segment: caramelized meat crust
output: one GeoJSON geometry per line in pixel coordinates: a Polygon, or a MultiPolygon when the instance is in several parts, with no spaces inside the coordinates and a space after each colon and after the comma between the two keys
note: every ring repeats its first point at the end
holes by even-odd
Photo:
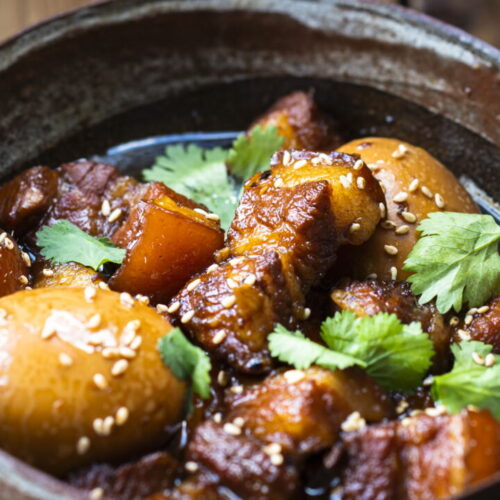
{"type": "Polygon", "coordinates": [[[343,141],[333,120],[319,111],[314,101],[312,92],[296,91],[280,99],[263,115],[252,124],[250,132],[257,124],[265,128],[271,125],[276,127],[280,136],[284,138],[283,149],[331,150],[337,148],[343,141]]]}
{"type": "Polygon", "coordinates": [[[12,237],[0,229],[0,297],[13,293],[24,288],[28,283],[28,271],[29,257],[24,254],[12,237]]]}
{"type": "Polygon", "coordinates": [[[332,291],[331,296],[334,305],[337,310],[350,310],[358,316],[374,315],[383,312],[396,315],[402,323],[407,324],[415,321],[421,322],[423,330],[428,333],[433,342],[436,353],[433,362],[432,372],[441,372],[450,368],[450,354],[449,345],[452,332],[444,317],[439,313],[433,304],[420,305],[411,290],[409,283],[405,282],[368,280],[364,281],[344,280],[332,291]]]}
{"type": "Polygon", "coordinates": [[[342,435],[342,440],[347,454],[347,465],[343,473],[343,500],[403,499],[408,500],[445,499],[462,492],[500,470],[500,424],[486,411],[477,412],[463,410],[460,414],[435,416],[422,414],[399,421],[380,424],[342,435]]]}
{"type": "Polygon", "coordinates": [[[286,151],[273,157],[271,171],[256,174],[245,184],[244,193],[228,235],[228,256],[233,257],[215,269],[201,275],[185,287],[172,302],[171,309],[181,323],[205,348],[240,371],[259,373],[270,371],[270,358],[267,349],[267,336],[278,322],[292,328],[297,321],[305,318],[305,297],[313,285],[318,283],[335,260],[337,247],[346,242],[363,243],[373,231],[380,217],[379,203],[383,200],[382,191],[365,165],[349,155],[286,151]]]}

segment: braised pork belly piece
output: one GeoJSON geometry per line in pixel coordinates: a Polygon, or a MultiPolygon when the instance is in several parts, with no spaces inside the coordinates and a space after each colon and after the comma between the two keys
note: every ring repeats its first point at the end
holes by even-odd
{"type": "Polygon", "coordinates": [[[285,151],[273,157],[271,170],[257,174],[246,182],[243,195],[228,235],[228,248],[221,254],[229,259],[191,281],[174,299],[169,310],[192,336],[218,358],[245,372],[261,373],[270,370],[270,358],[266,345],[266,338],[277,323],[291,327],[309,315],[305,307],[305,297],[313,285],[319,282],[335,260],[336,250],[343,243],[360,244],[369,238],[380,218],[380,206],[383,202],[383,193],[367,167],[355,157],[333,153],[329,154],[299,151],[285,151]]]}

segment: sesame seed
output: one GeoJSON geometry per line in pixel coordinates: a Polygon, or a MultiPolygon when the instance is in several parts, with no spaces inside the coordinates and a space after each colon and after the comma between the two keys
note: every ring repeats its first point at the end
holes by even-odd
{"type": "Polygon", "coordinates": [[[114,222],[120,218],[122,214],[122,210],[120,208],[116,208],[116,209],[112,211],[108,218],[108,222],[112,223],[113,222],[114,222]]]}
{"type": "Polygon", "coordinates": [[[27,285],[29,282],[28,278],[24,275],[21,275],[19,278],[19,282],[24,285],[27,285]]]}
{"type": "Polygon", "coordinates": [[[138,350],[142,343],[142,336],[138,335],[138,337],[137,335],[131,343],[130,346],[131,350],[132,348],[135,352],[136,351],[138,350]]]}
{"type": "Polygon", "coordinates": [[[83,436],[78,439],[76,447],[77,452],[79,455],[83,455],[87,453],[90,448],[91,443],[90,439],[86,436],[83,436]]]}
{"type": "Polygon", "coordinates": [[[206,269],[206,272],[210,273],[218,269],[219,267],[219,265],[215,263],[211,265],[206,269]]]}
{"type": "Polygon", "coordinates": [[[112,428],[114,427],[115,421],[113,416],[106,416],[103,422],[102,429],[103,434],[107,436],[111,434],[112,428]]]}
{"type": "Polygon", "coordinates": [[[241,385],[235,385],[230,388],[230,391],[235,394],[241,394],[243,391],[243,386],[241,385]]]}
{"type": "Polygon", "coordinates": [[[355,163],[353,167],[354,170],[358,170],[362,169],[362,168],[364,164],[363,160],[359,159],[358,159],[355,163]]]}
{"type": "Polygon", "coordinates": [[[56,330],[54,326],[49,323],[46,322],[43,329],[41,333],[41,338],[46,340],[47,339],[51,338],[56,332],[56,330]]]}
{"type": "Polygon", "coordinates": [[[349,229],[350,233],[353,233],[359,231],[361,229],[361,225],[358,223],[352,223],[349,229]]]}
{"type": "Polygon", "coordinates": [[[427,416],[435,417],[443,415],[447,413],[446,408],[443,406],[438,406],[436,407],[430,407],[425,409],[425,414],[429,415],[427,416]]]}
{"type": "Polygon", "coordinates": [[[390,230],[395,228],[396,226],[397,225],[393,222],[389,220],[383,220],[380,225],[384,229],[390,230]]]}
{"type": "Polygon", "coordinates": [[[141,294],[138,294],[133,298],[142,304],[147,305],[151,304],[150,303],[150,301],[149,297],[141,294]]]}
{"type": "Polygon", "coordinates": [[[109,291],[110,289],[108,285],[107,284],[107,283],[101,281],[101,282],[98,283],[98,287],[102,290],[106,290],[109,291]]]}
{"type": "Polygon", "coordinates": [[[92,424],[94,432],[99,435],[103,435],[103,419],[99,418],[95,418],[92,424]]]}
{"type": "Polygon", "coordinates": [[[206,217],[207,219],[215,221],[220,221],[220,217],[217,214],[213,213],[208,213],[206,217]]]}
{"type": "Polygon", "coordinates": [[[31,260],[29,256],[26,252],[21,252],[21,255],[23,260],[27,267],[31,267],[31,260]]]}
{"type": "Polygon", "coordinates": [[[339,180],[343,187],[347,189],[348,188],[351,186],[351,183],[350,183],[348,178],[344,175],[340,175],[339,180]]]}
{"type": "Polygon", "coordinates": [[[471,340],[471,336],[467,331],[462,329],[458,329],[457,332],[457,334],[462,341],[467,341],[471,340]]]}
{"type": "Polygon", "coordinates": [[[226,281],[228,286],[231,288],[235,288],[239,287],[239,285],[234,279],[230,278],[229,277],[226,281]]]}
{"type": "Polygon", "coordinates": [[[229,263],[232,267],[236,267],[245,261],[245,257],[241,256],[239,257],[237,257],[230,260],[229,263]]]}
{"type": "Polygon", "coordinates": [[[191,291],[195,289],[201,282],[201,279],[197,278],[189,283],[186,287],[186,290],[190,292],[191,291]]]}
{"type": "Polygon", "coordinates": [[[91,329],[99,327],[99,326],[101,322],[101,314],[97,313],[98,314],[95,314],[88,320],[87,325],[91,329]]]}
{"type": "Polygon", "coordinates": [[[422,193],[427,197],[431,199],[433,198],[433,194],[431,190],[426,186],[425,185],[420,188],[422,193]]]}
{"type": "Polygon", "coordinates": [[[92,489],[89,496],[90,498],[90,500],[100,500],[102,499],[104,495],[104,491],[102,488],[98,487],[93,489],[92,489]]]}
{"type": "Polygon", "coordinates": [[[115,422],[117,426],[120,426],[124,425],[127,421],[129,417],[130,413],[127,407],[120,407],[117,411],[115,417],[115,422]]]}
{"type": "Polygon", "coordinates": [[[403,413],[409,406],[408,402],[407,401],[403,399],[398,404],[396,408],[396,412],[399,414],[403,413]]]}
{"type": "Polygon", "coordinates": [[[279,177],[274,181],[274,187],[279,188],[284,186],[284,184],[283,180],[279,177]]]}
{"type": "Polygon", "coordinates": [[[0,244],[4,244],[3,243],[7,236],[7,233],[6,232],[2,232],[0,235],[0,244]]]}
{"type": "Polygon", "coordinates": [[[396,234],[401,235],[407,234],[409,232],[410,228],[408,225],[400,225],[395,231],[396,234]]]}
{"type": "Polygon", "coordinates": [[[199,467],[197,463],[192,461],[188,461],[185,463],[185,467],[186,471],[191,472],[189,473],[194,473],[198,471],[199,467]]]}
{"type": "Polygon", "coordinates": [[[242,431],[241,428],[236,425],[232,423],[225,423],[223,427],[224,432],[228,433],[227,434],[235,436],[240,435],[242,431]]]}
{"type": "Polygon", "coordinates": [[[381,202],[379,204],[380,217],[383,218],[385,218],[386,214],[386,209],[385,205],[381,202]]]}
{"type": "Polygon", "coordinates": [[[367,167],[373,172],[374,172],[380,169],[381,167],[380,165],[374,164],[367,164],[367,167]]]}
{"type": "Polygon", "coordinates": [[[73,363],[73,361],[72,357],[65,353],[60,353],[59,356],[59,363],[63,366],[68,367],[72,365],[73,363]]]}
{"type": "Polygon", "coordinates": [[[415,223],[417,219],[416,215],[411,212],[405,211],[401,213],[402,218],[407,222],[410,223],[415,223]]]}
{"type": "Polygon", "coordinates": [[[116,377],[122,375],[127,369],[129,365],[128,361],[124,359],[119,359],[121,360],[116,361],[113,366],[111,370],[111,374],[116,377]]]}
{"type": "Polygon", "coordinates": [[[415,192],[418,188],[420,182],[419,179],[416,178],[412,180],[408,187],[408,191],[411,192],[415,192]]]}
{"type": "Polygon", "coordinates": [[[422,382],[422,385],[425,386],[431,386],[433,382],[434,378],[432,375],[428,375],[422,382]]]}
{"type": "Polygon", "coordinates": [[[203,209],[199,208],[194,208],[194,212],[195,212],[206,217],[208,214],[208,212],[203,209]]]}
{"type": "Polygon", "coordinates": [[[307,160],[303,159],[302,160],[296,161],[293,166],[294,169],[302,168],[303,167],[307,164],[307,160]]]}
{"type": "Polygon", "coordinates": [[[282,159],[282,163],[284,166],[288,166],[292,158],[290,152],[287,150],[286,149],[283,153],[282,159]]]}
{"type": "Polygon", "coordinates": [[[105,390],[108,386],[108,382],[106,378],[103,374],[99,373],[95,373],[97,374],[94,374],[93,379],[94,384],[97,388],[101,390],[105,390]]]}
{"type": "Polygon", "coordinates": [[[104,200],[102,203],[101,208],[101,213],[106,217],[108,217],[109,216],[111,212],[111,208],[110,204],[108,200],[104,200]]]}
{"type": "Polygon", "coordinates": [[[299,382],[305,378],[305,375],[303,371],[299,370],[289,370],[285,372],[284,372],[283,376],[289,384],[294,384],[299,382]]]}
{"type": "Polygon", "coordinates": [[[489,311],[490,307],[487,305],[485,305],[477,309],[477,313],[482,314],[483,314],[489,311]]]}
{"type": "Polygon", "coordinates": [[[132,359],[136,357],[137,355],[136,351],[130,347],[120,346],[122,347],[119,347],[118,351],[121,357],[128,359],[132,359]]]}
{"type": "Polygon", "coordinates": [[[232,307],[236,302],[236,296],[232,295],[231,296],[223,298],[220,303],[224,306],[223,307],[227,309],[232,307]]]}
{"type": "Polygon", "coordinates": [[[124,292],[120,293],[120,302],[123,306],[127,308],[131,308],[133,306],[135,302],[133,297],[127,292],[124,292]]]}
{"type": "Polygon", "coordinates": [[[408,151],[408,150],[404,144],[399,144],[396,150],[392,153],[392,157],[396,159],[399,159],[403,157],[408,151]]]}
{"type": "Polygon", "coordinates": [[[97,290],[92,286],[87,286],[84,290],[84,297],[86,301],[86,302],[92,303],[97,294],[97,290]]]}
{"type": "Polygon", "coordinates": [[[221,343],[225,340],[227,335],[225,331],[221,330],[219,330],[214,336],[212,339],[212,343],[216,345],[220,344],[221,343]]]}
{"type": "Polygon", "coordinates": [[[271,463],[275,466],[279,466],[283,464],[284,460],[284,458],[282,454],[276,453],[278,454],[274,454],[270,455],[270,459],[271,463]]]}
{"type": "Polygon", "coordinates": [[[398,192],[393,198],[393,201],[396,203],[400,203],[405,202],[408,198],[408,193],[401,191],[402,192],[398,192]]]}
{"type": "Polygon", "coordinates": [[[437,207],[441,209],[445,207],[445,203],[443,197],[438,193],[436,193],[434,197],[435,201],[435,203],[437,206],[437,207]]]}
{"type": "Polygon", "coordinates": [[[353,176],[352,172],[348,172],[346,175],[346,179],[351,183],[353,182],[353,176]]]}
{"type": "Polygon", "coordinates": [[[450,318],[449,323],[450,326],[457,326],[459,323],[459,318],[456,316],[454,316],[450,318]]]}
{"type": "Polygon", "coordinates": [[[175,313],[176,312],[180,309],[181,305],[180,301],[175,301],[168,307],[161,304],[157,305],[157,311],[160,312],[167,312],[171,314],[175,313]],[[160,310],[159,306],[161,305],[163,306],[160,310]]]}
{"type": "Polygon", "coordinates": [[[227,385],[229,381],[229,375],[226,371],[222,370],[220,370],[217,376],[217,381],[220,386],[223,387],[227,386],[227,385]]]}
{"type": "Polygon", "coordinates": [[[398,271],[396,267],[394,266],[393,265],[390,269],[391,277],[392,280],[396,280],[397,279],[397,275],[398,271]]]}
{"type": "Polygon", "coordinates": [[[104,348],[101,353],[104,358],[107,359],[111,359],[119,357],[119,353],[118,349],[114,348],[106,347],[108,348],[104,348]]]}
{"type": "Polygon", "coordinates": [[[311,309],[307,307],[303,309],[302,314],[302,318],[303,320],[307,320],[310,317],[311,313],[311,309]]]}
{"type": "Polygon", "coordinates": [[[104,342],[104,338],[102,333],[98,332],[97,333],[93,333],[88,336],[87,343],[94,346],[98,346],[102,344],[104,342]]]}
{"type": "Polygon", "coordinates": [[[282,452],[282,446],[278,443],[271,443],[263,447],[264,454],[265,453],[269,455],[273,455],[278,454],[282,452]]]}
{"type": "Polygon", "coordinates": [[[194,316],[196,311],[192,310],[187,312],[181,317],[181,323],[184,324],[188,323],[194,316]]]}
{"type": "Polygon", "coordinates": [[[243,427],[245,423],[245,419],[242,417],[237,417],[233,420],[233,424],[241,428],[243,427]]]}
{"type": "Polygon", "coordinates": [[[366,276],[367,279],[377,279],[378,275],[375,273],[371,273],[366,276]]]}
{"type": "Polygon", "coordinates": [[[490,354],[487,354],[484,360],[484,365],[488,367],[490,367],[494,365],[496,360],[495,355],[492,353],[488,353],[490,354]]]}
{"type": "Polygon", "coordinates": [[[390,245],[384,245],[384,249],[386,253],[393,256],[398,254],[398,249],[396,246],[390,245]]]}
{"type": "Polygon", "coordinates": [[[256,283],[257,278],[255,274],[249,274],[244,280],[243,282],[245,285],[252,286],[256,283]]]}
{"type": "Polygon", "coordinates": [[[213,421],[217,423],[221,423],[222,419],[222,414],[220,413],[215,413],[213,417],[213,421]]]}
{"type": "Polygon", "coordinates": [[[14,249],[14,245],[13,241],[8,238],[5,238],[4,242],[4,246],[9,250],[13,250],[14,249]]]}
{"type": "Polygon", "coordinates": [[[358,411],[354,411],[344,421],[341,425],[342,431],[349,432],[359,430],[366,426],[366,421],[363,419],[358,411]]]}
{"type": "Polygon", "coordinates": [[[464,320],[464,324],[466,325],[470,325],[471,324],[473,320],[473,316],[471,314],[467,314],[464,320]]]}
{"type": "Polygon", "coordinates": [[[366,185],[366,180],[362,177],[357,177],[356,183],[359,190],[360,189],[364,189],[366,185]]]}
{"type": "Polygon", "coordinates": [[[477,313],[478,311],[478,309],[474,307],[470,309],[469,309],[467,313],[467,315],[472,315],[477,313]]]}
{"type": "Polygon", "coordinates": [[[483,365],[485,364],[485,360],[483,356],[480,354],[476,352],[473,352],[472,354],[472,358],[475,363],[479,365],[483,365]]]}

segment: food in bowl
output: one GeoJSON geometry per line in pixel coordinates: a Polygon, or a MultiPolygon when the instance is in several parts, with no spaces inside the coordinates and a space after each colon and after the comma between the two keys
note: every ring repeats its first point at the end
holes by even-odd
{"type": "Polygon", "coordinates": [[[499,225],[479,208],[451,172],[428,152],[394,138],[368,137],[347,142],[335,120],[317,109],[312,93],[298,91],[279,100],[226,150],[173,144],[144,174],[145,182],[123,175],[113,166],[85,160],[65,164],[53,170],[42,165],[27,170],[0,187],[0,278],[0,445],[8,452],[85,490],[95,498],[207,499],[374,498],[446,499],[500,472],[500,342],[498,297],[500,289],[499,225]]]}

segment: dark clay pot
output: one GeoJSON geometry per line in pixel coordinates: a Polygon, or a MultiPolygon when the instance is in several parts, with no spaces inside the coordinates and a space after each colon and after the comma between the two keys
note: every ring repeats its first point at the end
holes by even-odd
{"type": "MultiPolygon", "coordinates": [[[[42,163],[53,167],[61,162],[105,152],[111,145],[139,138],[162,134],[199,131],[242,130],[277,97],[291,90],[314,88],[321,107],[336,117],[349,137],[375,134],[393,136],[425,147],[459,175],[468,177],[491,198],[500,201],[500,52],[460,31],[419,14],[389,5],[359,0],[294,1],[290,0],[121,0],[116,2],[106,1],[57,17],[14,37],[0,46],[0,177],[4,179],[27,166],[42,163]]],[[[74,499],[89,497],[0,451],[0,498],[9,500],[74,499]]],[[[495,485],[467,498],[498,498],[499,490],[495,485]]]]}

